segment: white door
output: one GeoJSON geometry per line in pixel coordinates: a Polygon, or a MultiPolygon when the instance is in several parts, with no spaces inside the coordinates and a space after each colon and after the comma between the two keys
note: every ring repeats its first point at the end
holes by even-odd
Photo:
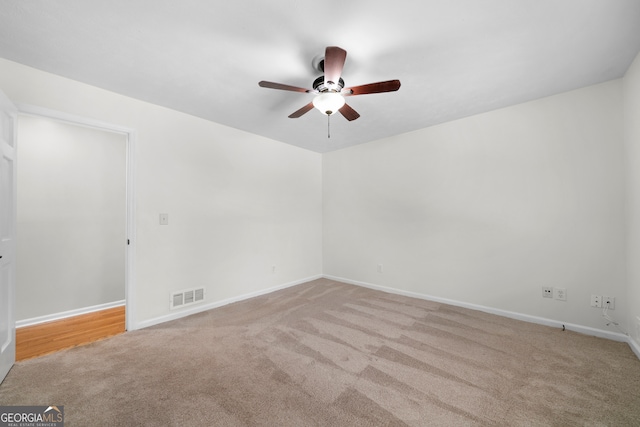
{"type": "Polygon", "coordinates": [[[16,132],[17,110],[6,96],[0,91],[0,258],[0,382],[5,378],[15,361],[15,324],[14,311],[15,289],[15,269],[16,191],[16,132]]]}

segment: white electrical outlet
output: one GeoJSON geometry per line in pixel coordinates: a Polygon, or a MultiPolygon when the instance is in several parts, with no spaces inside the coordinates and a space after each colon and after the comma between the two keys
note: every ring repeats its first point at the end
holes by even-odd
{"type": "Polygon", "coordinates": [[[544,287],[543,285],[542,290],[542,296],[545,298],[552,298],[553,296],[553,288],[551,287],[544,287]]]}
{"type": "Polygon", "coordinates": [[[602,296],[598,295],[591,295],[591,307],[602,308],[602,296]]]}
{"type": "Polygon", "coordinates": [[[559,300],[566,301],[567,297],[566,288],[554,288],[554,299],[559,300]]]}
{"type": "Polygon", "coordinates": [[[602,304],[603,308],[607,308],[611,310],[614,310],[615,308],[615,297],[605,296],[603,296],[602,299],[602,304]]]}
{"type": "Polygon", "coordinates": [[[272,265],[272,274],[275,274],[276,272],[276,266],[274,265],[272,265]]]}
{"type": "Polygon", "coordinates": [[[379,264],[378,263],[377,268],[378,273],[383,273],[383,264],[379,264]]]}

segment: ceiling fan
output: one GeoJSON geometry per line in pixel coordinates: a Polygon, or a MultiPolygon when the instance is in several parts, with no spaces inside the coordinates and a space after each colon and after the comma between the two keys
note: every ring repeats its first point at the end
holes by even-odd
{"type": "Polygon", "coordinates": [[[267,81],[259,81],[259,87],[315,94],[314,100],[288,116],[290,118],[298,118],[314,108],[329,117],[339,111],[349,122],[361,116],[347,103],[343,97],[386,92],[397,91],[400,87],[400,80],[391,80],[344,88],[345,83],[341,76],[345,61],[347,52],[339,47],[335,46],[328,46],[325,51],[325,56],[314,61],[314,66],[325,75],[316,78],[312,85],[313,90],[267,81]]]}

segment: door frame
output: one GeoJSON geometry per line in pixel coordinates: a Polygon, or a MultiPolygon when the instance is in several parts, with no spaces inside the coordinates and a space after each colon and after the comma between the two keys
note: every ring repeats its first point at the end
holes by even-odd
{"type": "Polygon", "coordinates": [[[27,115],[46,118],[71,124],[125,135],[126,139],[126,236],[128,244],[125,245],[125,324],[127,332],[137,329],[135,306],[135,250],[136,246],[135,231],[135,157],[136,133],[135,129],[109,123],[28,104],[15,103],[19,115],[27,115]]]}
{"type": "MultiPolygon", "coordinates": [[[[15,362],[16,346],[15,309],[16,245],[16,224],[17,202],[16,190],[17,186],[17,125],[18,110],[14,103],[0,90],[0,114],[9,116],[7,134],[9,140],[5,141],[3,137],[0,143],[0,156],[8,158],[11,164],[8,176],[8,182],[9,186],[5,194],[5,188],[0,188],[2,199],[10,209],[5,212],[8,216],[7,221],[7,234],[0,236],[0,250],[2,250],[0,263],[5,265],[1,268],[7,270],[8,280],[0,283],[1,291],[6,291],[7,299],[3,303],[1,315],[6,324],[7,331],[3,330],[0,339],[0,384],[5,379],[15,362]],[[4,332],[9,333],[5,338],[4,332]]],[[[0,131],[5,131],[3,122],[0,131]]]]}

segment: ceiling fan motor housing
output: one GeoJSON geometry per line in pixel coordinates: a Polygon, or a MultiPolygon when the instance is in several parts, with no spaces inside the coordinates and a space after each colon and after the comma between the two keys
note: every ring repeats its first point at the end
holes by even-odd
{"type": "Polygon", "coordinates": [[[314,81],[312,86],[314,90],[321,93],[330,91],[335,92],[339,92],[344,88],[345,82],[341,77],[337,83],[333,82],[325,82],[325,76],[320,76],[314,81]]]}

